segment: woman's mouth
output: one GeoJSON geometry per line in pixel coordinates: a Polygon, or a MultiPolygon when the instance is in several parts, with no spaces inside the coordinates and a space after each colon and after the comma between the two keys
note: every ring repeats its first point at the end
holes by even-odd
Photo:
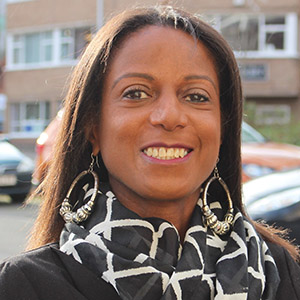
{"type": "Polygon", "coordinates": [[[162,160],[168,160],[180,158],[184,158],[191,150],[184,148],[170,147],[172,148],[162,147],[149,147],[143,150],[143,152],[149,157],[151,157],[162,160]]]}

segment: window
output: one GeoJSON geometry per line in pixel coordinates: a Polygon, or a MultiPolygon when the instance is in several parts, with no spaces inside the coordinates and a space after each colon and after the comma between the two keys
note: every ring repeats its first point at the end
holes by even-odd
{"type": "Polygon", "coordinates": [[[254,50],[258,50],[258,44],[259,40],[258,33],[258,19],[254,17],[249,17],[245,15],[232,15],[228,16],[221,16],[221,33],[231,45],[234,50],[243,51],[254,50]]]}
{"type": "Polygon", "coordinates": [[[15,35],[17,36],[14,36],[13,41],[14,45],[13,46],[13,61],[16,65],[17,64],[21,63],[22,60],[21,55],[21,51],[22,47],[21,38],[19,35],[15,35]]]}
{"type": "Polygon", "coordinates": [[[255,117],[255,123],[259,125],[264,125],[281,124],[279,125],[288,124],[291,120],[291,107],[288,105],[283,104],[281,105],[264,105],[260,104],[262,105],[258,105],[256,110],[255,117]]]}
{"type": "Polygon", "coordinates": [[[297,15],[293,13],[283,15],[258,15],[236,14],[216,16],[216,27],[230,44],[236,53],[237,56],[261,56],[272,57],[297,56],[297,15]]]}
{"type": "Polygon", "coordinates": [[[264,24],[262,24],[262,28],[263,27],[265,32],[264,41],[266,49],[273,51],[274,50],[284,50],[285,46],[284,35],[285,37],[285,31],[287,30],[286,25],[286,21],[284,16],[265,16],[264,24]]]}
{"type": "Polygon", "coordinates": [[[89,41],[91,36],[91,27],[85,27],[81,28],[72,28],[49,30],[48,31],[19,34],[8,35],[7,42],[7,70],[14,69],[41,68],[60,65],[66,63],[71,64],[75,63],[77,59],[89,41]]]}
{"type": "Polygon", "coordinates": [[[268,79],[268,66],[265,64],[251,63],[247,64],[239,64],[241,78],[245,81],[264,81],[268,79]]]}
{"type": "Polygon", "coordinates": [[[24,133],[32,135],[37,135],[44,130],[44,128],[48,125],[50,118],[50,103],[46,101],[47,102],[37,102],[21,103],[17,103],[11,104],[11,132],[16,133],[24,133]]]}
{"type": "Polygon", "coordinates": [[[48,62],[52,60],[52,49],[53,39],[51,31],[36,33],[32,33],[21,35],[13,35],[13,55],[12,64],[28,64],[44,62],[48,62]]]}
{"type": "Polygon", "coordinates": [[[73,60],[78,58],[82,51],[86,46],[90,39],[90,35],[91,33],[89,28],[78,28],[74,29],[65,29],[61,30],[60,41],[61,39],[60,55],[60,59],[63,60],[73,60]]]}

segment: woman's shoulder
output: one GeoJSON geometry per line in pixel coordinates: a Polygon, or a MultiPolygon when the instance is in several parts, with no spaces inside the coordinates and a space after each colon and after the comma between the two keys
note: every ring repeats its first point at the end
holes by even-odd
{"type": "Polygon", "coordinates": [[[286,249],[281,246],[274,243],[267,242],[269,248],[277,266],[279,273],[280,279],[280,283],[276,295],[276,299],[286,299],[293,300],[300,299],[300,266],[291,256],[286,249]]]}
{"type": "Polygon", "coordinates": [[[25,298],[34,300],[67,299],[83,300],[84,299],[97,299],[99,296],[99,292],[108,294],[108,299],[120,299],[112,287],[105,282],[72,258],[58,250],[57,244],[50,244],[8,259],[0,265],[0,299],[6,300],[11,299],[21,299],[25,298]]]}
{"type": "Polygon", "coordinates": [[[2,281],[6,279],[22,279],[21,283],[28,281],[33,282],[38,281],[45,277],[49,279],[54,276],[58,276],[62,277],[66,280],[69,280],[68,276],[62,261],[59,257],[55,252],[54,249],[57,249],[57,244],[49,244],[33,250],[26,252],[22,253],[18,255],[7,259],[0,264],[0,284],[2,284],[2,281]]]}
{"type": "Polygon", "coordinates": [[[10,258],[1,263],[0,268],[0,299],[23,299],[24,296],[27,299],[39,299],[41,295],[45,295],[45,297],[40,299],[50,299],[47,295],[52,295],[53,299],[57,299],[51,289],[53,289],[55,285],[60,286],[59,281],[66,283],[70,282],[69,278],[61,263],[58,258],[54,253],[52,248],[56,245],[47,245],[38,249],[32,250],[10,258]]]}
{"type": "Polygon", "coordinates": [[[10,271],[16,268],[33,268],[31,267],[37,268],[41,268],[45,267],[45,263],[57,263],[56,257],[53,253],[53,249],[57,249],[57,244],[48,244],[36,249],[25,252],[9,258],[5,259],[0,265],[1,275],[5,271],[9,270],[10,271]]]}

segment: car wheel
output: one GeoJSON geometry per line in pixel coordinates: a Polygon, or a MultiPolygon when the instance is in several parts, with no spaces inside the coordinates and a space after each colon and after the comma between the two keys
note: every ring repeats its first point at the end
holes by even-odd
{"type": "Polygon", "coordinates": [[[10,195],[10,196],[12,200],[12,202],[16,203],[20,203],[24,201],[26,199],[27,195],[28,194],[13,194],[15,195],[10,195]]]}

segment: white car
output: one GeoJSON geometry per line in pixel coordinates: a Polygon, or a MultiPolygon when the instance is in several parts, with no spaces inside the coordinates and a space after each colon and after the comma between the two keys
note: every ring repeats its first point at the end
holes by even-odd
{"type": "Polygon", "coordinates": [[[247,211],[252,218],[256,220],[261,219],[270,224],[275,224],[291,230],[290,235],[291,238],[295,238],[298,244],[300,244],[300,168],[287,171],[275,173],[251,180],[243,184],[243,198],[247,211]]]}

